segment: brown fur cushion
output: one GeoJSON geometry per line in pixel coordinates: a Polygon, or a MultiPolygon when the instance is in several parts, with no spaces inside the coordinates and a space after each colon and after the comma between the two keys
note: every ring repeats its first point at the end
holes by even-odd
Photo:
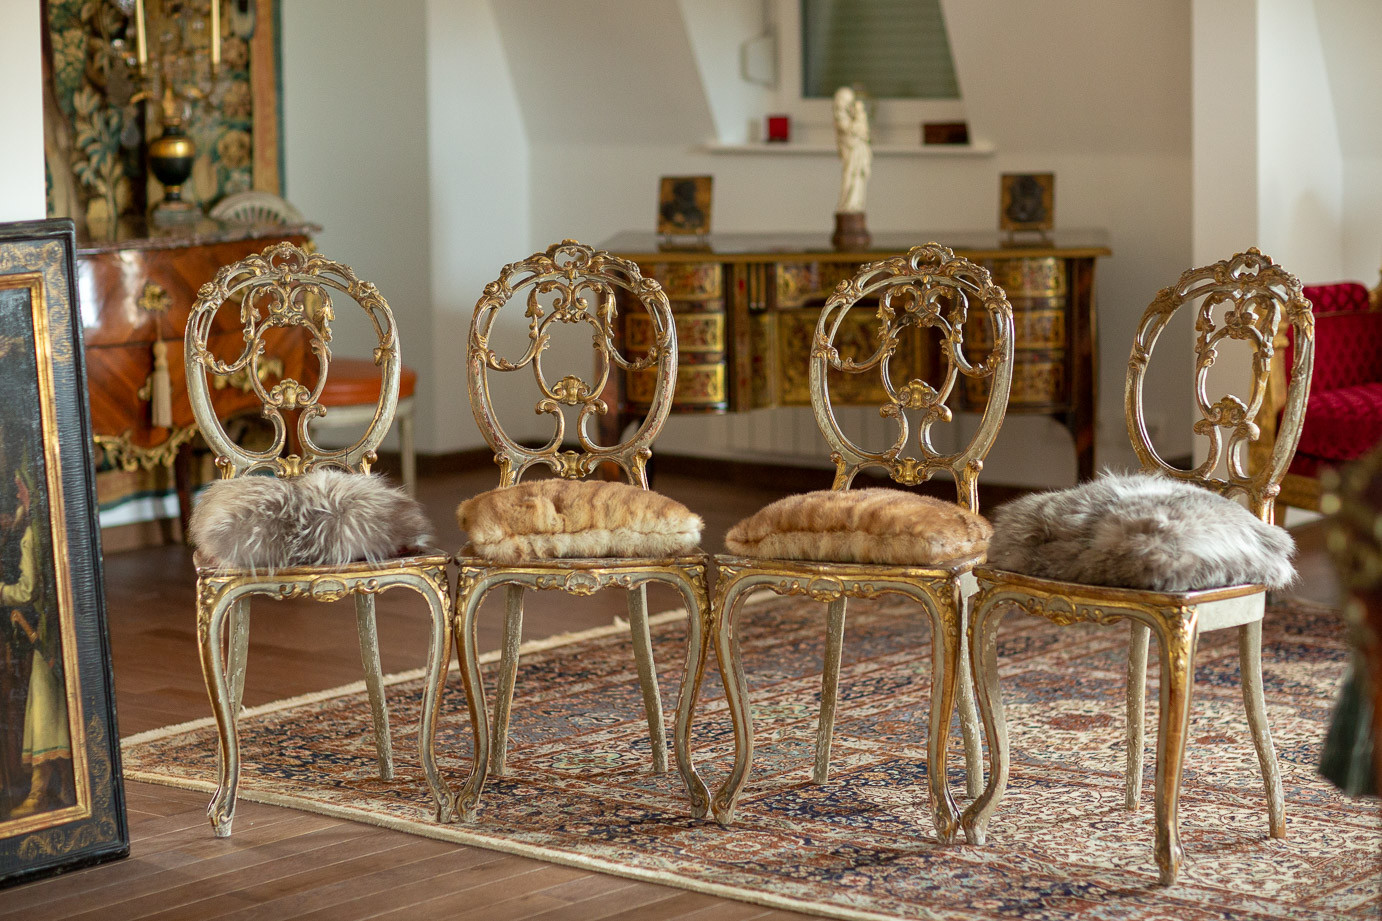
{"type": "Polygon", "coordinates": [[[890,488],[864,488],[848,490],[825,490],[790,496],[773,503],[733,527],[726,536],[726,547],[735,554],[760,558],[903,565],[928,565],[972,555],[984,551],[993,530],[986,519],[951,502],[890,488]]]}
{"type": "Polygon", "coordinates": [[[701,518],[679,502],[652,491],[623,483],[542,479],[494,489],[462,502],[456,511],[459,525],[469,536],[473,552],[486,559],[510,565],[531,559],[625,557],[652,558],[685,554],[697,548],[703,526],[701,518]]]}
{"type": "Polygon", "coordinates": [[[431,526],[417,501],[379,476],[321,468],[296,477],[244,476],[211,482],[196,505],[189,524],[189,535],[201,558],[210,566],[272,572],[279,569],[307,565],[340,565],[359,560],[378,562],[424,548],[431,542],[431,526]]]}

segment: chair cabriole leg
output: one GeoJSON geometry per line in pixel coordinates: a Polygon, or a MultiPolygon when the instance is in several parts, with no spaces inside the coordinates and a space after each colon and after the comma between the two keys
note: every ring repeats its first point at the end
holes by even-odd
{"type": "Polygon", "coordinates": [[[719,624],[715,634],[716,651],[722,675],[727,705],[735,736],[735,758],[733,768],[712,801],[712,810],[716,821],[723,825],[732,823],[738,799],[748,779],[753,757],[753,727],[746,682],[743,671],[735,620],[744,590],[750,586],[746,580],[739,580],[717,589],[718,600],[715,615],[719,624]]]}
{"type": "Polygon", "coordinates": [[[653,770],[655,774],[666,774],[668,765],[665,727],[648,622],[647,599],[647,584],[643,583],[627,591],[627,612],[636,668],[641,688],[652,748],[653,770]]]}
{"type": "Polygon", "coordinates": [[[472,819],[488,775],[490,759],[490,731],[482,677],[478,665],[476,626],[476,613],[485,593],[474,582],[462,587],[467,579],[463,572],[458,580],[456,595],[456,616],[454,622],[454,636],[472,729],[474,744],[471,772],[456,799],[456,810],[463,819],[472,819]]]}
{"type": "Polygon", "coordinates": [[[355,594],[356,616],[361,655],[370,704],[380,778],[386,782],[394,778],[394,768],[387,702],[384,692],[377,634],[375,595],[368,593],[355,594]]]}
{"type": "Polygon", "coordinates": [[[232,696],[231,701],[233,712],[238,716],[242,708],[244,686],[246,677],[250,622],[249,596],[243,596],[230,606],[228,612],[228,629],[230,633],[229,658],[227,669],[231,684],[232,696]]]}
{"type": "Polygon", "coordinates": [[[237,724],[238,714],[232,703],[234,691],[226,671],[224,650],[227,615],[235,600],[223,594],[215,598],[208,607],[204,601],[202,587],[198,585],[198,639],[204,677],[217,727],[219,755],[218,786],[208,807],[208,815],[216,837],[228,837],[231,833],[236,803],[239,769],[239,753],[237,724]]]}
{"type": "Polygon", "coordinates": [[[981,795],[984,787],[984,773],[981,723],[975,700],[975,688],[968,650],[969,599],[961,592],[956,592],[956,606],[961,615],[959,636],[960,645],[956,661],[958,668],[958,699],[961,729],[966,765],[966,794],[972,800],[981,795]]]}
{"type": "Polygon", "coordinates": [[[490,752],[490,773],[502,777],[506,772],[507,739],[522,637],[524,590],[522,586],[512,584],[505,587],[505,617],[499,676],[497,685],[492,744],[490,752]]]}
{"type": "Polygon", "coordinates": [[[1256,749],[1267,796],[1270,835],[1274,838],[1286,838],[1283,788],[1276,755],[1266,716],[1262,678],[1261,646],[1262,620],[1257,620],[1239,627],[1240,666],[1243,697],[1249,725],[1256,749]]]}
{"type": "Polygon", "coordinates": [[[823,784],[828,780],[830,753],[835,715],[838,702],[838,688],[843,646],[847,599],[843,596],[828,603],[826,638],[821,687],[821,699],[812,778],[813,783],[823,784]]]}
{"type": "Polygon", "coordinates": [[[949,602],[937,605],[928,600],[921,601],[932,617],[932,689],[928,733],[928,776],[933,817],[938,841],[943,844],[952,843],[957,833],[959,813],[949,786],[947,764],[949,731],[954,708],[959,676],[958,661],[961,648],[960,633],[962,625],[961,611],[953,604],[959,597],[953,594],[949,602]]]}
{"type": "Polygon", "coordinates": [[[1147,660],[1150,632],[1147,625],[1134,621],[1130,625],[1129,657],[1127,670],[1126,705],[1126,728],[1125,805],[1128,810],[1137,810],[1140,805],[1144,758],[1145,732],[1145,695],[1147,660]]]}
{"type": "Polygon", "coordinates": [[[708,597],[704,571],[688,576],[687,581],[675,583],[683,595],[687,608],[687,643],[682,685],[680,690],[674,734],[674,748],[677,765],[691,801],[693,818],[701,819],[707,815],[710,808],[710,796],[707,786],[695,770],[690,748],[691,734],[694,712],[701,690],[709,647],[708,636],[715,623],[708,597]]]}
{"type": "Polygon", "coordinates": [[[439,569],[434,576],[435,582],[429,584],[427,580],[419,580],[417,588],[427,601],[432,622],[429,639],[428,670],[419,730],[419,754],[425,777],[433,796],[437,822],[454,823],[458,818],[451,793],[436,764],[435,735],[441,700],[449,664],[451,643],[450,614],[447,595],[437,588],[445,582],[445,569],[439,569]]]}
{"type": "Polygon", "coordinates": [[[1193,616],[1157,627],[1161,670],[1159,698],[1160,705],[1155,793],[1155,854],[1162,886],[1175,883],[1184,853],[1179,837],[1178,802],[1193,686],[1194,660],[1197,630],[1193,616]]]}
{"type": "Polygon", "coordinates": [[[984,791],[962,814],[961,823],[968,843],[974,845],[985,844],[988,824],[1005,791],[1009,769],[1009,744],[997,673],[996,637],[998,627],[1005,612],[1003,604],[985,599],[980,595],[972,613],[972,622],[969,627],[970,655],[976,688],[977,705],[984,725],[990,757],[990,771],[984,791]]]}

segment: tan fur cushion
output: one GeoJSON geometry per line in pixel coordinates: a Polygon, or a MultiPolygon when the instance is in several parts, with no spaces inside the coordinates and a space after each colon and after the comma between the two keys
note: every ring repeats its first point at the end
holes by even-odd
{"type": "Polygon", "coordinates": [[[983,552],[993,531],[988,520],[951,502],[890,488],[865,488],[849,490],[825,490],[790,496],[773,503],[733,527],[726,536],[726,547],[737,554],[759,558],[904,565],[929,565],[983,552]]]}
{"type": "Polygon", "coordinates": [[[679,555],[697,548],[704,522],[683,504],[652,491],[623,483],[545,479],[495,489],[464,501],[457,509],[458,524],[469,536],[473,552],[486,559],[511,564],[533,559],[623,557],[651,558],[679,555]]]}

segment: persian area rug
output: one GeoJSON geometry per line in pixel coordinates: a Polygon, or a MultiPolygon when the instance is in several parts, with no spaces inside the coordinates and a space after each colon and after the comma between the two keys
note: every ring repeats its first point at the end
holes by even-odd
{"type": "MultiPolygon", "coordinates": [[[[417,674],[395,676],[389,689],[398,777],[391,783],[377,780],[366,695],[359,685],[257,708],[242,717],[242,797],[731,898],[837,918],[1321,919],[1376,918],[1382,889],[1382,815],[1375,800],[1348,800],[1320,777],[1315,768],[1347,652],[1338,615],[1325,608],[1277,604],[1269,613],[1264,644],[1267,708],[1281,763],[1287,802],[1288,838],[1268,838],[1264,793],[1239,694],[1236,630],[1202,636],[1180,807],[1185,860],[1177,886],[1160,889],[1152,850],[1156,672],[1151,666],[1144,807],[1133,814],[1123,808],[1125,628],[1060,627],[1014,612],[1000,633],[1000,662],[1013,755],[1010,786],[983,847],[936,845],[928,806],[926,750],[930,633],[918,611],[899,598],[850,602],[830,782],[817,786],[810,781],[825,605],[764,595],[744,614],[743,649],[756,722],[756,759],[733,827],[692,820],[676,771],[655,777],[627,631],[617,626],[530,647],[520,666],[507,777],[490,780],[474,823],[437,826],[414,748],[423,688],[417,674]]],[[[214,727],[209,719],[126,739],[126,778],[211,792],[217,771],[214,727]]],[[[733,740],[713,658],[693,734],[696,764],[713,791],[727,775],[733,740]]],[[[438,760],[454,790],[462,784],[469,763],[470,733],[459,677],[453,668],[443,704],[438,760]]],[[[655,619],[655,649],[670,726],[680,674],[685,621],[672,613],[655,619]]],[[[958,729],[952,735],[950,783],[963,807],[964,776],[958,729]]]]}

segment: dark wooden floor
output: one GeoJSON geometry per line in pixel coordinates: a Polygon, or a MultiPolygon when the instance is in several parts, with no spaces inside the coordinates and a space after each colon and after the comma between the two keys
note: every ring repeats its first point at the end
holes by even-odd
{"type": "MultiPolygon", "coordinates": [[[[0,892],[0,919],[227,919],[454,919],[647,919],[725,921],[806,917],[707,896],[243,801],[238,806],[233,838],[215,839],[205,818],[206,795],[132,782],[127,785],[133,854],[127,859],[0,892]]],[[[105,573],[121,735],[210,715],[194,638],[193,575],[189,551],[178,545],[107,555],[105,573]]],[[[252,705],[358,680],[360,664],[350,603],[276,602],[255,607],[245,702],[252,705]]],[[[657,487],[699,511],[706,520],[705,547],[720,548],[727,527],[789,488],[828,487],[828,473],[817,483],[780,480],[776,486],[735,484],[719,470],[699,478],[680,465],[659,475],[657,487]]],[[[429,620],[415,594],[391,591],[379,599],[381,654],[386,673],[422,666],[429,620]]],[[[529,638],[606,624],[625,611],[621,592],[581,599],[535,592],[528,602],[524,635],[529,638]]],[[[453,550],[461,540],[451,512],[458,500],[495,484],[492,468],[474,473],[424,478],[419,490],[438,530],[437,546],[453,550]]],[[[1297,593],[1321,601],[1335,601],[1338,587],[1322,551],[1319,525],[1299,529],[1303,582],[1297,593]]],[[[499,611],[482,611],[482,647],[497,648],[499,611]]],[[[649,598],[654,611],[675,607],[680,600],[668,590],[653,588],[649,598]]]]}

